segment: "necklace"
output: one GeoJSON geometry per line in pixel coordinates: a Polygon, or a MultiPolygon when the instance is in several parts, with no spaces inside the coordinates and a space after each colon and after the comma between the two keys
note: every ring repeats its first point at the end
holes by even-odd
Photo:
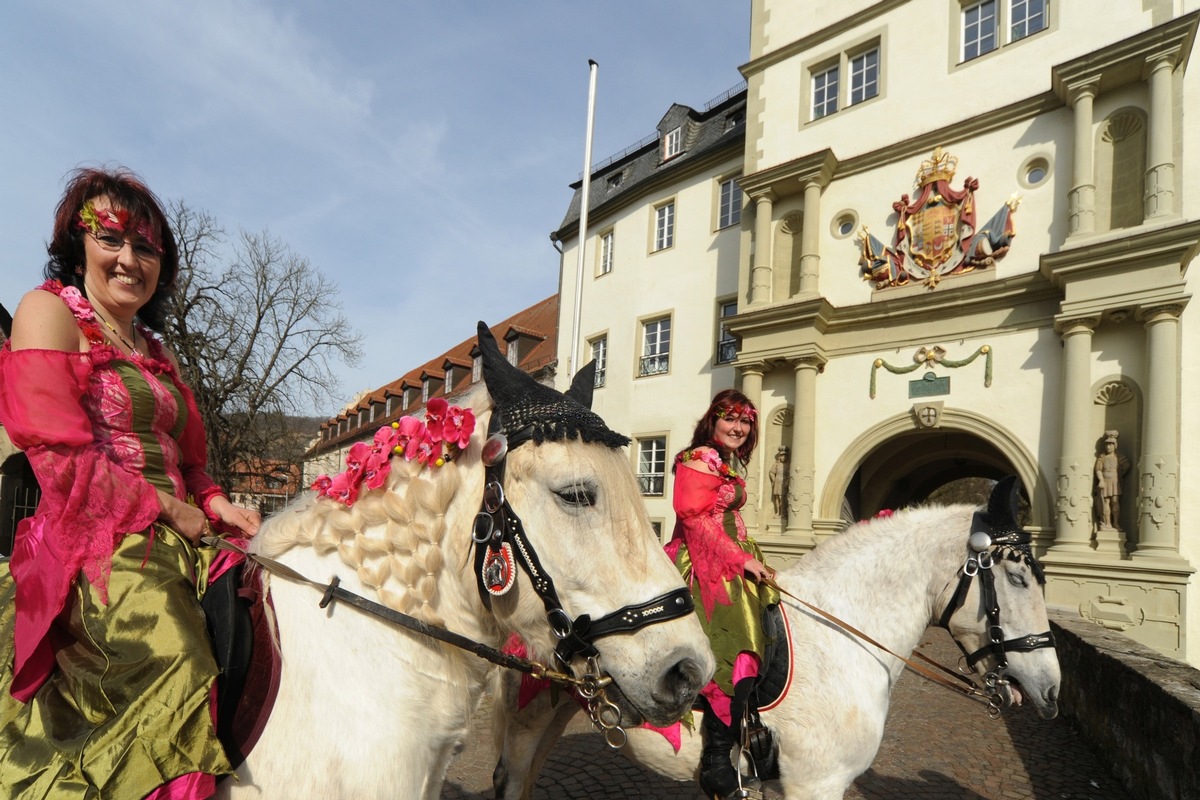
{"type": "MultiPolygon", "coordinates": [[[[131,355],[141,356],[142,355],[135,345],[125,337],[93,306],[93,310],[99,318],[112,334],[116,336],[118,340],[130,350],[131,355]]],[[[136,329],[132,329],[134,338],[136,339],[136,329]]]]}

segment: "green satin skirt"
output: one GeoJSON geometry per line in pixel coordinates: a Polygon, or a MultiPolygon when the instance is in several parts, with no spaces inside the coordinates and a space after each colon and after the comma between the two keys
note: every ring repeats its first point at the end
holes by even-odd
{"type": "MultiPolygon", "coordinates": [[[[757,654],[761,665],[765,663],[766,649],[770,641],[763,631],[763,613],[767,606],[781,602],[779,592],[773,588],[739,578],[723,582],[732,604],[728,605],[715,604],[711,620],[707,619],[700,595],[699,583],[692,583],[691,561],[686,544],[680,544],[674,563],[692,590],[697,616],[710,642],[716,661],[716,669],[712,679],[726,695],[733,696],[733,666],[737,655],[743,651],[757,654]]],[[[763,553],[753,539],[733,540],[740,548],[765,564],[763,553]]]]}
{"type": "Polygon", "coordinates": [[[12,677],[13,583],[6,562],[0,569],[0,797],[18,800],[63,800],[67,798],[111,798],[117,800],[141,798],[169,780],[194,771],[220,775],[232,770],[214,730],[210,693],[218,672],[199,603],[213,549],[198,549],[166,527],[159,526],[147,553],[148,535],[131,533],[117,546],[108,583],[109,603],[104,604],[83,575],[68,597],[68,610],[59,620],[61,636],[56,668],[29,703],[19,703],[8,692],[12,677]]]}

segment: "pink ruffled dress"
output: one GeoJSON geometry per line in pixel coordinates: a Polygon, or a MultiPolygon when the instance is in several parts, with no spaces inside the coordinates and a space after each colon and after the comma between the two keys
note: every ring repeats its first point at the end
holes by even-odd
{"type": "Polygon", "coordinates": [[[205,507],[220,492],[205,472],[205,433],[192,395],[153,337],[147,356],[127,357],[103,340],[90,305],[77,291],[49,281],[40,288],[58,294],[71,309],[92,347],[86,353],[0,348],[0,420],[13,443],[24,451],[43,489],[36,515],[19,523],[10,565],[0,564],[0,772],[0,798],[198,798],[212,795],[216,776],[232,771],[215,733],[211,701],[217,670],[199,604],[213,559],[212,548],[196,548],[158,520],[157,488],[205,507]]]}

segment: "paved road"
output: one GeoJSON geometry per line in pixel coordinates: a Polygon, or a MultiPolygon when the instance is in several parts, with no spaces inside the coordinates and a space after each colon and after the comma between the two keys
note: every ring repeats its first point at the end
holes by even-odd
{"type": "MultiPolygon", "coordinates": [[[[874,765],[853,784],[845,800],[1025,800],[1131,800],[1064,719],[1043,721],[1029,708],[1008,709],[999,721],[988,720],[980,706],[907,671],[896,686],[883,742],[874,765]]],[[[643,769],[606,747],[599,735],[592,733],[584,715],[578,714],[551,755],[534,791],[534,800],[587,800],[639,798],[697,800],[704,797],[694,785],[672,781],[643,769]]],[[[485,705],[477,717],[477,734],[451,766],[441,800],[492,800],[491,773],[496,761],[485,705]]],[[[926,634],[922,651],[944,664],[955,664],[959,653],[945,632],[932,627],[926,634]]],[[[767,784],[767,798],[774,800],[783,797],[777,785],[767,784]]]]}

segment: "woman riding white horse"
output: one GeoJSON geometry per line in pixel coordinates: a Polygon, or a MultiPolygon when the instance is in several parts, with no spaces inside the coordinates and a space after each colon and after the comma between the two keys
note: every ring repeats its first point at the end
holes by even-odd
{"type": "MultiPolygon", "coordinates": [[[[587,668],[599,680],[608,722],[619,709],[622,725],[667,724],[683,715],[713,670],[712,656],[689,603],[679,600],[683,583],[654,537],[620,437],[590,411],[591,370],[582,371],[566,396],[544,386],[507,363],[483,322],[479,335],[488,394],[474,392],[468,409],[491,435],[485,448],[483,430],[467,438],[464,449],[446,446],[385,462],[369,447],[355,477],[321,483],[323,498],[309,497],[273,516],[253,542],[253,550],[321,583],[337,575],[340,587],[495,649],[514,631],[545,653],[558,651],[562,670],[587,668]],[[610,615],[624,607],[651,619],[649,626],[613,622],[610,615]]],[[[468,652],[401,629],[338,602],[322,609],[320,593],[306,584],[266,573],[284,662],[278,696],[266,729],[233,780],[220,787],[230,797],[438,797],[448,763],[465,736],[483,690],[490,664],[468,652]]],[[[415,431],[414,423],[402,423],[396,434],[415,431]]],[[[395,436],[385,431],[380,436],[390,447],[395,436]]],[[[449,424],[426,416],[423,425],[449,424]]]]}
{"type": "MultiPolygon", "coordinates": [[[[777,744],[779,776],[788,800],[835,800],[842,797],[852,781],[872,764],[881,742],[892,689],[905,663],[796,601],[802,599],[862,631],[895,654],[907,658],[931,623],[947,628],[978,675],[983,676],[994,708],[1030,701],[1044,719],[1056,716],[1060,676],[1042,593],[1044,574],[1030,550],[1029,535],[1015,523],[1015,479],[997,483],[986,514],[966,505],[910,509],[856,525],[824,541],[777,578],[791,631],[791,686],[783,699],[760,716],[777,744]]],[[[502,800],[528,798],[538,771],[578,705],[566,699],[555,704],[548,691],[536,696],[522,709],[518,709],[519,679],[502,674],[495,723],[500,761],[495,772],[496,796],[502,800]]],[[[647,767],[680,781],[694,781],[701,760],[700,712],[692,725],[679,725],[677,748],[660,732],[644,728],[632,729],[622,752],[647,767]]]]}

